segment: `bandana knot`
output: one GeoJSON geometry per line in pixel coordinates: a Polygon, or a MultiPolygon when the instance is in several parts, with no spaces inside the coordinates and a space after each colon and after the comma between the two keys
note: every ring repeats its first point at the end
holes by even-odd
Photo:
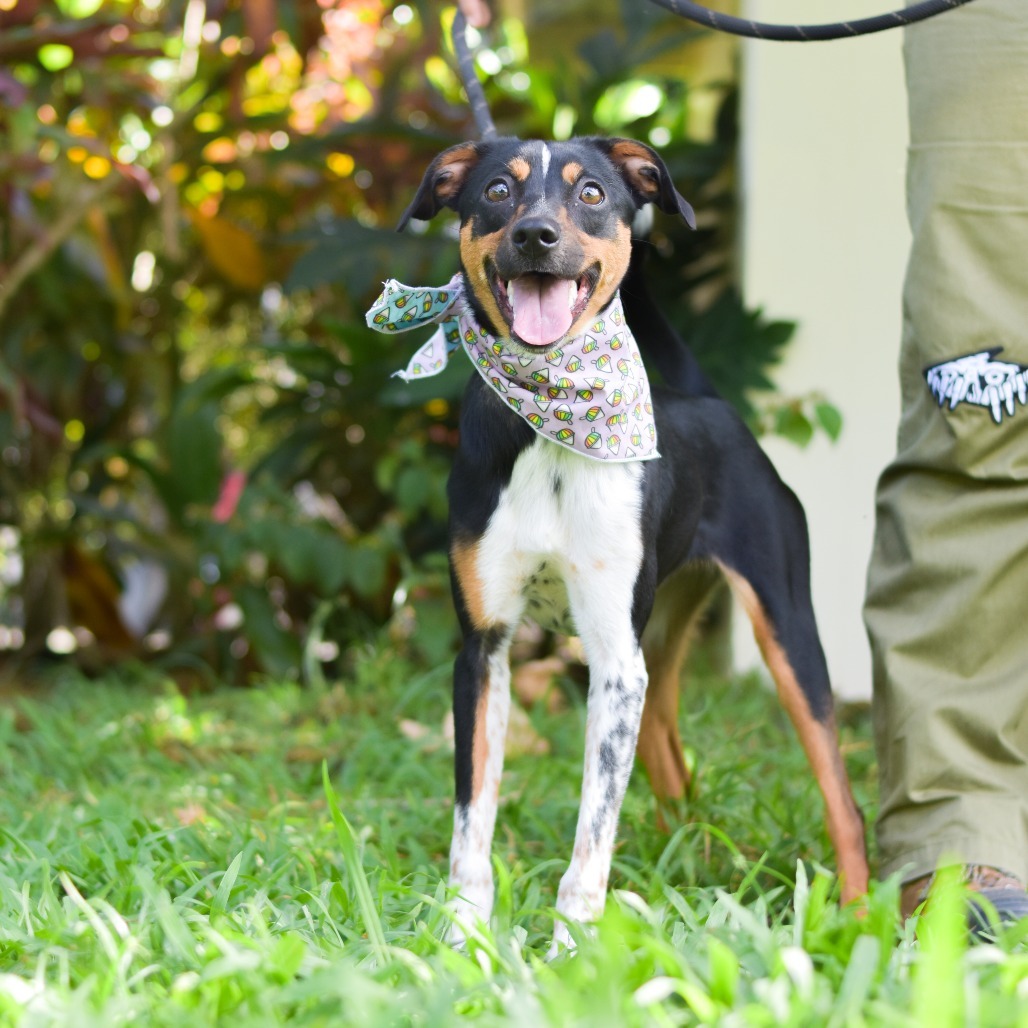
{"type": "Polygon", "coordinates": [[[366,315],[368,327],[391,334],[433,324],[441,325],[397,376],[406,381],[433,376],[442,371],[454,350],[463,349],[480,375],[505,403],[542,437],[596,460],[620,462],[658,458],[650,387],[634,337],[625,320],[619,293],[584,331],[546,354],[526,356],[509,349],[509,343],[479,326],[466,295],[460,274],[441,288],[405,286],[392,279],[385,282],[383,291],[366,315]]]}

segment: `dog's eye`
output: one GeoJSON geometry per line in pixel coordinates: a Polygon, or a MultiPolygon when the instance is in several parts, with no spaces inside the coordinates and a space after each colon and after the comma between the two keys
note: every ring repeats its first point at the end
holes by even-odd
{"type": "Polygon", "coordinates": [[[510,194],[509,188],[504,180],[496,180],[488,185],[486,189],[485,194],[488,200],[495,203],[501,202],[509,198],[510,194]]]}
{"type": "Polygon", "coordinates": [[[578,197],[585,203],[589,205],[597,205],[603,202],[605,195],[601,187],[594,183],[587,183],[581,190],[578,197]]]}

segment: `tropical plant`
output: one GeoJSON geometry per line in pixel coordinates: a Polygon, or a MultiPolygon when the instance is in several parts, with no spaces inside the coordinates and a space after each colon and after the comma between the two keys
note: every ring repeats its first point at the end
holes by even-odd
{"type": "MultiPolygon", "coordinates": [[[[322,662],[345,658],[347,647],[390,619],[395,643],[442,660],[454,636],[444,559],[445,471],[455,442],[459,397],[466,373],[459,365],[426,385],[406,386],[391,378],[407,351],[368,332],[361,316],[383,278],[443,282],[456,267],[450,225],[397,236],[391,229],[434,153],[473,133],[444,37],[452,9],[372,0],[326,0],[317,6],[283,0],[25,0],[0,10],[1,180],[6,215],[0,235],[0,585],[0,649],[21,662],[46,653],[69,654],[90,667],[120,655],[162,661],[184,675],[319,674],[322,662]]],[[[573,64],[533,58],[545,29],[502,18],[477,55],[494,115],[505,132],[559,137],[597,131],[638,136],[660,147],[682,188],[703,212],[699,233],[659,222],[652,234],[654,280],[672,318],[693,341],[717,382],[742,408],[789,336],[789,327],[744,310],[732,285],[736,97],[730,84],[704,87],[702,102],[670,62],[699,32],[642,4],[627,3],[582,32],[573,64]]],[[[809,403],[780,406],[770,426],[810,434],[809,403]]],[[[540,2],[533,11],[545,19],[558,9],[540,2]]]]}

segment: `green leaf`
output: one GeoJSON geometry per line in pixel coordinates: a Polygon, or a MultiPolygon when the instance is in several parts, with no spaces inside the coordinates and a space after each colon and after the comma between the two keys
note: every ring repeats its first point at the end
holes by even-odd
{"type": "Polygon", "coordinates": [[[428,499],[432,483],[432,477],[430,472],[422,466],[406,466],[399,474],[394,485],[394,494],[402,512],[410,516],[417,514],[425,505],[428,499]]]}
{"type": "Polygon", "coordinates": [[[236,599],[244,613],[244,628],[247,638],[265,669],[274,676],[285,678],[295,675],[299,669],[302,657],[299,644],[295,636],[279,627],[275,620],[275,611],[266,592],[255,587],[245,587],[236,593],[236,599]]]}
{"type": "Polygon", "coordinates": [[[843,418],[839,409],[825,400],[816,404],[814,410],[817,421],[832,440],[837,441],[841,433],[843,425],[843,418]]]}
{"type": "Polygon", "coordinates": [[[86,18],[90,17],[98,11],[102,5],[103,0],[56,0],[56,5],[62,13],[74,18],[86,18]]]}
{"type": "Polygon", "coordinates": [[[174,495],[175,507],[180,510],[190,503],[213,504],[217,497],[222,475],[221,451],[221,435],[217,425],[220,407],[215,401],[198,404],[180,404],[173,410],[165,429],[165,443],[168,462],[168,484],[174,495]]]}
{"type": "Polygon", "coordinates": [[[389,277],[413,284],[443,285],[456,270],[457,252],[452,240],[436,235],[398,234],[391,230],[366,227],[351,219],[340,219],[324,226],[318,235],[307,234],[292,241],[297,242],[312,241],[313,245],[295,261],[284,286],[287,291],[327,284],[345,284],[348,293],[358,296],[370,293],[389,277]]]}
{"type": "Polygon", "coordinates": [[[382,549],[372,542],[363,540],[352,549],[348,578],[358,595],[368,597],[377,595],[384,587],[387,561],[382,549]]]}
{"type": "Polygon", "coordinates": [[[332,598],[344,586],[351,560],[351,548],[345,540],[329,531],[319,531],[318,555],[315,567],[315,580],[322,595],[332,598]]]}
{"type": "Polygon", "coordinates": [[[74,51],[68,45],[52,43],[41,46],[38,52],[38,57],[40,64],[49,71],[54,72],[62,70],[70,66],[74,60],[74,51]]]}
{"type": "Polygon", "coordinates": [[[798,406],[791,404],[779,408],[775,415],[774,428],[775,433],[795,443],[801,447],[807,446],[813,437],[814,431],[813,427],[809,420],[798,406]]]}
{"type": "Polygon", "coordinates": [[[313,584],[319,576],[319,565],[321,556],[322,534],[312,525],[305,523],[279,524],[274,525],[272,531],[276,541],[276,549],[273,556],[283,567],[289,579],[298,584],[313,584]]]}
{"type": "Polygon", "coordinates": [[[609,88],[600,99],[594,111],[595,120],[601,127],[610,132],[614,132],[642,118],[649,116],[659,109],[665,98],[663,90],[654,83],[644,80],[635,79],[619,83],[609,88]]]}

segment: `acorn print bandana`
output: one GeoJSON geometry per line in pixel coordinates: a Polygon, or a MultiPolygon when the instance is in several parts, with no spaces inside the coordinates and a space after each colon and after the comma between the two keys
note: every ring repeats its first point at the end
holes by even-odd
{"type": "Polygon", "coordinates": [[[619,294],[586,330],[547,354],[527,356],[509,351],[507,343],[479,326],[465,294],[462,276],[458,274],[443,288],[409,287],[390,279],[366,316],[368,326],[380,332],[397,333],[439,322],[442,326],[416,353],[405,370],[395,373],[406,381],[436,375],[445,367],[451,354],[461,346],[487,384],[541,436],[596,460],[620,462],[658,458],[654,417],[649,384],[638,349],[625,320],[619,294]]]}

